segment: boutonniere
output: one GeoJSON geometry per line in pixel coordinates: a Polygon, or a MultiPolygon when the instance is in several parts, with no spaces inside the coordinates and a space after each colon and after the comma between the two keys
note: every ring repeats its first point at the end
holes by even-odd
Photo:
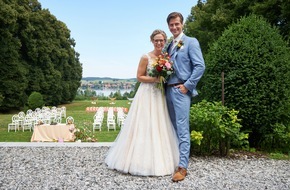
{"type": "Polygon", "coordinates": [[[184,44],[182,40],[180,40],[177,45],[177,50],[182,49],[184,44]]]}

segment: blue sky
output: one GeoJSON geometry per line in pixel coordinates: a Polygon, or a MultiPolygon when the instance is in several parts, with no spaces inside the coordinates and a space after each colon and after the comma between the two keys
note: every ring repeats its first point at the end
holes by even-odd
{"type": "Polygon", "coordinates": [[[75,49],[80,55],[80,61],[83,65],[83,77],[101,77],[124,78],[135,78],[139,61],[142,55],[152,50],[153,46],[150,40],[150,36],[153,30],[157,29],[161,29],[165,31],[169,38],[171,35],[166,24],[166,18],[169,13],[175,11],[181,12],[185,19],[190,14],[191,8],[197,4],[197,0],[148,0],[144,1],[124,0],[106,0],[102,1],[98,0],[38,0],[41,4],[43,9],[49,9],[50,13],[54,15],[59,20],[65,23],[71,32],[71,37],[75,39],[76,43],[75,49]]]}

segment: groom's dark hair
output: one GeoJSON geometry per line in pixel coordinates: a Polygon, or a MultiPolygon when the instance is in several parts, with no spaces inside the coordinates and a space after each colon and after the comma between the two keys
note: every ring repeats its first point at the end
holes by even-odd
{"type": "Polygon", "coordinates": [[[179,17],[182,24],[183,24],[183,21],[184,19],[182,14],[178,12],[173,12],[169,14],[167,18],[167,21],[168,25],[171,19],[175,19],[175,18],[179,17]]]}

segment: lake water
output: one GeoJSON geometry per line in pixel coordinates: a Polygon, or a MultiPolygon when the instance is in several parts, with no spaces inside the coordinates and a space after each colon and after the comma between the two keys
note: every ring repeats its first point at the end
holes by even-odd
{"type": "MultiPolygon", "coordinates": [[[[110,92],[114,93],[118,91],[116,88],[116,90],[112,89],[104,89],[102,90],[95,90],[97,96],[102,96],[100,95],[108,96],[112,93],[110,92]]],[[[135,89],[121,89],[123,90],[119,90],[122,96],[125,92],[131,93],[130,92],[134,90],[135,89]]]]}

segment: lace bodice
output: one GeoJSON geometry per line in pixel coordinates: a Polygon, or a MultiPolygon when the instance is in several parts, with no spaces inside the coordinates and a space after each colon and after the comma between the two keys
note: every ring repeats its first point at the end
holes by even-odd
{"type": "Polygon", "coordinates": [[[148,58],[148,62],[146,72],[146,76],[150,76],[148,74],[151,69],[152,71],[153,67],[154,59],[149,56],[149,54],[146,54],[146,55],[148,58]]]}
{"type": "MultiPolygon", "coordinates": [[[[149,83],[145,82],[141,82],[139,89],[142,85],[142,88],[146,89],[148,92],[149,90],[152,91],[152,94],[160,93],[160,89],[157,89],[156,87],[156,83],[148,82],[149,83]]],[[[151,56],[147,53],[148,54],[144,54],[148,57],[148,62],[146,70],[146,76],[150,76],[149,73],[149,71],[153,69],[154,59],[155,58],[149,57],[151,56]]]]}

